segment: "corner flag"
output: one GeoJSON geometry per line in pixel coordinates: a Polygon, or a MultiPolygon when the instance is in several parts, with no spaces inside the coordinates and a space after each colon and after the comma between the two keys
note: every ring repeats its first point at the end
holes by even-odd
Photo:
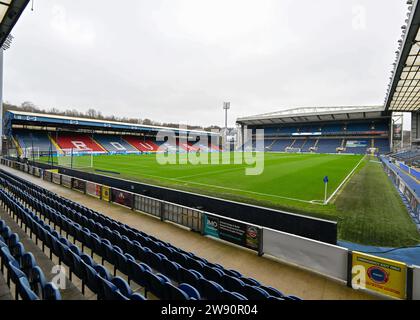
{"type": "Polygon", "coordinates": [[[323,180],[325,182],[323,183],[328,183],[329,179],[328,180],[328,176],[325,176],[323,180]]]}

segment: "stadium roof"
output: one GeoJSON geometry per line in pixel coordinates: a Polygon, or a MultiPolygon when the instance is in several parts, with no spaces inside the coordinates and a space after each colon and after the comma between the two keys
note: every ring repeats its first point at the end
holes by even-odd
{"type": "Polygon", "coordinates": [[[29,125],[40,125],[69,126],[79,126],[80,128],[101,129],[113,129],[117,130],[140,131],[174,131],[178,133],[191,133],[199,135],[217,135],[219,134],[200,130],[191,130],[183,128],[175,128],[137,124],[103,120],[84,118],[71,117],[58,115],[35,113],[16,111],[8,111],[7,120],[29,125]]]}
{"type": "Polygon", "coordinates": [[[417,0],[411,1],[406,2],[410,4],[408,16],[406,20],[407,25],[402,26],[403,32],[403,37],[399,41],[399,50],[396,52],[397,58],[394,64],[395,66],[387,94],[385,102],[386,109],[392,111],[419,111],[420,101],[420,33],[419,27],[420,25],[420,7],[417,0]]]}
{"type": "Polygon", "coordinates": [[[386,116],[383,106],[334,106],[330,107],[302,107],[284,110],[276,112],[268,113],[246,117],[238,118],[236,123],[247,125],[264,125],[271,124],[294,123],[311,122],[330,121],[334,121],[338,120],[342,121],[349,120],[359,120],[379,118],[386,116]]]}
{"type": "Polygon", "coordinates": [[[29,2],[29,0],[0,0],[0,47],[3,45],[15,24],[29,2]]]}

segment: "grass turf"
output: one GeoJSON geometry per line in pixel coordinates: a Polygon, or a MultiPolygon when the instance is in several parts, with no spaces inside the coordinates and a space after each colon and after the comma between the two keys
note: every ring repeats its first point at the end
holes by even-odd
{"type": "MultiPolygon", "coordinates": [[[[390,246],[410,245],[420,242],[420,238],[403,205],[399,196],[379,164],[361,160],[362,156],[356,155],[298,154],[285,154],[265,153],[263,174],[253,176],[245,175],[245,169],[252,165],[240,164],[174,164],[160,165],[156,160],[156,155],[102,155],[93,157],[94,168],[83,169],[89,171],[96,169],[119,172],[119,177],[183,190],[295,212],[338,221],[339,239],[364,244],[390,246]],[[342,189],[329,205],[320,205],[324,197],[324,189],[323,176],[329,175],[328,196],[332,194],[345,178],[360,161],[361,164],[353,177],[342,189]]],[[[90,162],[83,157],[74,157],[74,164],[90,162]]],[[[186,154],[179,155],[181,160],[185,160],[186,154]]],[[[230,154],[230,162],[233,163],[234,154],[230,154]]]]}

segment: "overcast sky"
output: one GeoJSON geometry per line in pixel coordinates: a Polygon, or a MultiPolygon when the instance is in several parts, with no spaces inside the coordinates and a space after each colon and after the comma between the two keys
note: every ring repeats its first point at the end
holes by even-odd
{"type": "Polygon", "coordinates": [[[4,85],[4,101],[16,104],[28,101],[45,108],[74,109],[84,111],[90,108],[101,110],[103,114],[151,119],[163,122],[178,122],[203,125],[223,125],[224,118],[222,104],[224,100],[232,102],[228,124],[233,125],[236,117],[275,111],[297,106],[366,105],[383,104],[397,45],[407,11],[406,1],[386,0],[272,0],[125,0],[121,1],[99,0],[36,0],[34,12],[28,6],[12,32],[15,38],[11,49],[5,52],[4,85]]]}

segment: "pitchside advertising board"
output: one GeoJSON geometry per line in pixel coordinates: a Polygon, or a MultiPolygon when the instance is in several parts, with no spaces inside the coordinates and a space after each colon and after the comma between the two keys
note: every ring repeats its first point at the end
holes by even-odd
{"type": "Polygon", "coordinates": [[[133,195],[134,194],[123,191],[116,189],[112,189],[112,201],[115,203],[117,203],[131,208],[132,206],[133,199],[133,195]]]}
{"type": "Polygon", "coordinates": [[[86,189],[86,193],[90,195],[95,197],[100,198],[101,194],[101,186],[94,183],[88,182],[87,181],[86,189]]]}
{"type": "Polygon", "coordinates": [[[357,276],[358,279],[366,279],[364,281],[360,280],[357,284],[363,286],[367,289],[398,298],[402,299],[406,299],[406,294],[407,268],[406,264],[392,260],[369,255],[353,251],[352,254],[352,277],[354,282],[357,276]]]}
{"type": "Polygon", "coordinates": [[[255,226],[249,225],[232,220],[230,220],[204,214],[204,234],[207,235],[224,240],[258,251],[259,249],[260,235],[261,233],[259,228],[255,226]]]}

